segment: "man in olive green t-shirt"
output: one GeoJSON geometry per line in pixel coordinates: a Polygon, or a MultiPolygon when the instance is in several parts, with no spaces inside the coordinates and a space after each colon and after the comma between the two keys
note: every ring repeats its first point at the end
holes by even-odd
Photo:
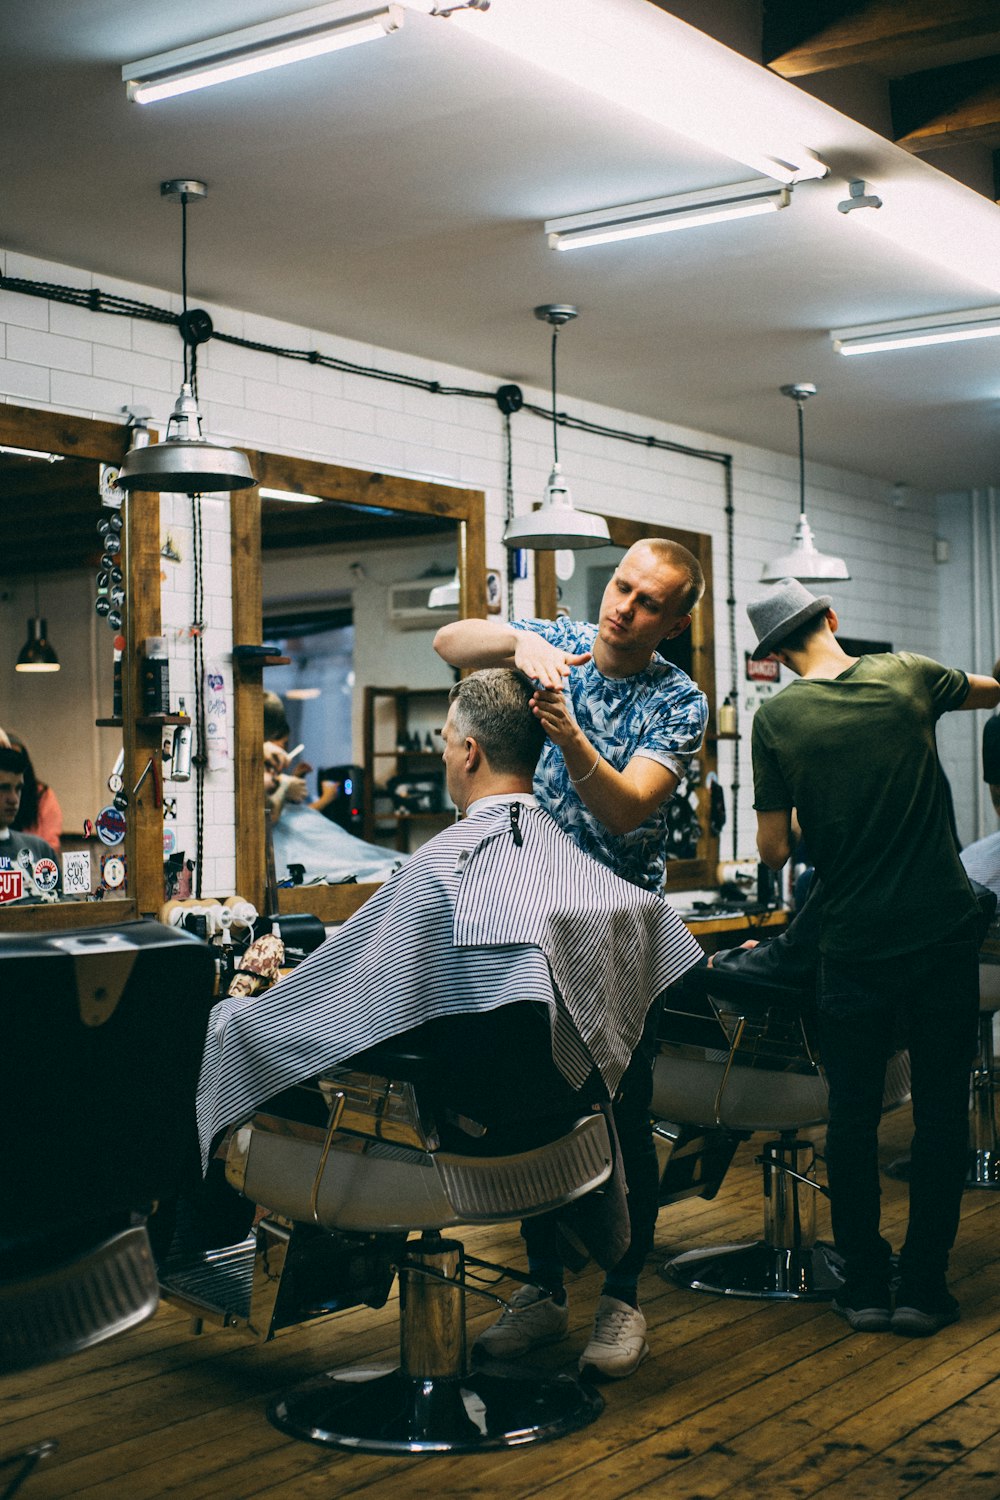
{"type": "Polygon", "coordinates": [[[829,1085],[830,1118],[826,1149],[835,1242],[847,1266],[845,1284],[833,1305],[854,1329],[926,1335],[955,1320],[959,1310],[944,1283],[948,1257],[958,1226],[968,1151],[967,1091],[978,1016],[977,907],[952,834],[948,791],[935,746],[935,722],[950,710],[994,707],[1000,700],[1000,683],[906,653],[850,657],[834,638],[838,621],[829,596],[815,597],[795,580],[785,580],[748,610],[759,640],[755,658],[774,654],[797,678],[756,712],[752,741],[759,852],[769,867],[779,870],[790,856],[793,809],[823,888],[818,993],[821,1056],[829,1085]],[[900,1257],[901,1286],[890,1311],[890,1246],[880,1237],[877,1138],[885,1069],[901,1025],[910,1051],[915,1130],[911,1154],[909,1226],[900,1257]]]}

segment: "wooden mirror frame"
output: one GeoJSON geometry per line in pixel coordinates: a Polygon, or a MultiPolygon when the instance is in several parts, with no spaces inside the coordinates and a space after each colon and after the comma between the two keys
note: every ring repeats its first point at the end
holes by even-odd
{"type": "MultiPolygon", "coordinates": [[[[258,486],[304,493],[340,502],[434,515],[458,523],[457,544],[462,616],[486,616],[485,497],[482,492],[261,451],[247,453],[258,486]]],[[[235,739],[236,850],[237,891],[263,912],[265,908],[265,835],[263,815],[263,666],[241,664],[234,658],[235,739]]],[[[263,638],[261,516],[258,487],[231,495],[231,539],[234,644],[260,644],[263,638]]],[[[279,913],[310,912],[328,924],[347,920],[378,887],[374,883],[279,889],[279,913]]]]}
{"type": "MultiPolygon", "coordinates": [[[[692,647],[692,676],[708,699],[709,717],[704,746],[700,756],[702,767],[702,783],[698,790],[699,816],[703,829],[709,829],[709,790],[705,784],[708,773],[717,770],[716,703],[712,545],[709,535],[606,515],[612,545],[626,549],[645,537],[660,537],[680,543],[698,559],[706,579],[705,595],[693,614],[690,628],[692,647]]],[[[716,887],[720,837],[707,831],[698,842],[703,852],[695,859],[666,861],[666,891],[716,887]]],[[[558,600],[554,553],[550,551],[535,552],[535,613],[539,619],[555,619],[558,600]]]]}
{"type": "MultiPolygon", "coordinates": [[[[163,816],[155,794],[159,777],[147,776],[138,793],[131,792],[150,759],[159,762],[162,733],[159,725],[141,721],[141,657],[137,645],[147,637],[160,635],[159,495],[133,492],[123,500],[123,565],[126,593],[122,684],[124,769],[125,786],[130,790],[124,846],[130,895],[122,900],[47,903],[0,908],[0,932],[39,931],[114,925],[144,914],[158,913],[163,901],[163,816]]],[[[122,425],[0,403],[0,444],[65,454],[106,464],[120,465],[130,442],[127,429],[122,425]]]]}

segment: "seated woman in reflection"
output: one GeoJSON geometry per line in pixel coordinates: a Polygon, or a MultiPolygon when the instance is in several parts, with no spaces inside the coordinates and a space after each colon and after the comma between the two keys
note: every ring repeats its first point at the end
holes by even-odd
{"type": "Polygon", "coordinates": [[[356,881],[360,883],[385,881],[402,863],[407,856],[363,841],[323,816],[322,809],[332,800],[336,790],[328,782],[318,798],[309,803],[305,776],[313,767],[297,759],[293,766],[288,755],[289,726],[282,701],[276,694],[264,692],[264,786],[270,821],[277,881],[287,880],[290,866],[302,865],[304,883],[356,881]]]}
{"type": "Polygon", "coordinates": [[[47,843],[56,854],[60,853],[63,827],[63,815],[53,788],[37,778],[27,747],[18,736],[8,731],[4,737],[12,749],[21,751],[25,758],[24,781],[19,812],[12,826],[17,831],[33,835],[47,843]]]}
{"type": "Polygon", "coordinates": [[[386,881],[408,857],[404,854],[365,842],[325,817],[314,805],[289,800],[282,783],[290,781],[282,769],[287,763],[287,751],[270,741],[264,745],[265,768],[264,785],[269,811],[276,877],[279,882],[287,879],[290,867],[294,864],[302,866],[304,883],[338,883],[354,879],[357,883],[386,881]]]}

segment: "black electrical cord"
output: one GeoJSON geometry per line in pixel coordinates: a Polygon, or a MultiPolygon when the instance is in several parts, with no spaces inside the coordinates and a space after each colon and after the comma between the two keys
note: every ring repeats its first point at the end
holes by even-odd
{"type": "Polygon", "coordinates": [[[557,349],[558,325],[553,325],[551,344],[551,371],[552,405],[553,453],[554,465],[559,463],[558,450],[557,393],[557,349]]]}
{"type": "Polygon", "coordinates": [[[196,826],[195,896],[200,899],[202,895],[204,852],[204,787],[207,764],[204,693],[204,608],[202,511],[200,495],[191,495],[193,551],[193,615],[192,628],[195,684],[194,703],[194,741],[192,759],[195,768],[196,826]]]}

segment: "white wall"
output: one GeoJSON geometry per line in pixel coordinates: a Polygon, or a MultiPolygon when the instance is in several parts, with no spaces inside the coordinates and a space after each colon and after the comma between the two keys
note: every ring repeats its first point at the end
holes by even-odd
{"type": "MultiPolygon", "coordinates": [[[[487,565],[502,569],[503,420],[493,404],[424,392],[213,342],[199,351],[200,390],[207,429],[213,436],[322,460],[452,482],[487,493],[487,565]]],[[[113,419],[125,403],[143,403],[163,422],[181,381],[180,342],[175,329],[0,292],[0,393],[11,401],[113,419]]],[[[834,591],[845,632],[940,656],[933,498],[911,491],[902,521],[882,481],[829,466],[807,466],[808,513],[821,549],[847,557],[853,580],[834,591]]],[[[706,532],[713,538],[718,686],[722,695],[729,687],[723,472],[717,465],[608,438],[563,430],[559,453],[579,507],[706,532]]],[[[789,548],[797,509],[797,459],[568,397],[562,403],[574,416],[695,446],[732,451],[735,472],[737,637],[740,663],[754,641],[744,613],[765,559],[789,548]]],[[[305,348],[456,385],[493,388],[494,378],[212,305],[208,308],[219,331],[268,343],[305,348]]],[[[524,510],[542,494],[550,463],[550,435],[546,423],[526,413],[512,419],[517,507],[524,510]]],[[[176,296],[7,252],[3,258],[8,275],[101,289],[178,309],[176,296]]],[[[234,845],[230,776],[218,772],[209,778],[211,806],[206,888],[224,891],[230,886],[234,845]]],[[[225,504],[213,518],[208,656],[220,658],[230,649],[225,504]]],[[[189,548],[183,565],[170,571],[164,613],[175,630],[184,628],[189,548]]],[[[754,848],[749,747],[744,742],[738,849],[742,857],[754,848]]],[[[534,587],[529,579],[515,589],[517,613],[530,614],[534,587]]],[[[731,782],[732,746],[722,745],[719,770],[724,786],[731,782]]],[[[527,399],[546,404],[546,391],[526,388],[527,399]]],[[[722,837],[726,858],[733,848],[730,828],[722,837]]]]}

